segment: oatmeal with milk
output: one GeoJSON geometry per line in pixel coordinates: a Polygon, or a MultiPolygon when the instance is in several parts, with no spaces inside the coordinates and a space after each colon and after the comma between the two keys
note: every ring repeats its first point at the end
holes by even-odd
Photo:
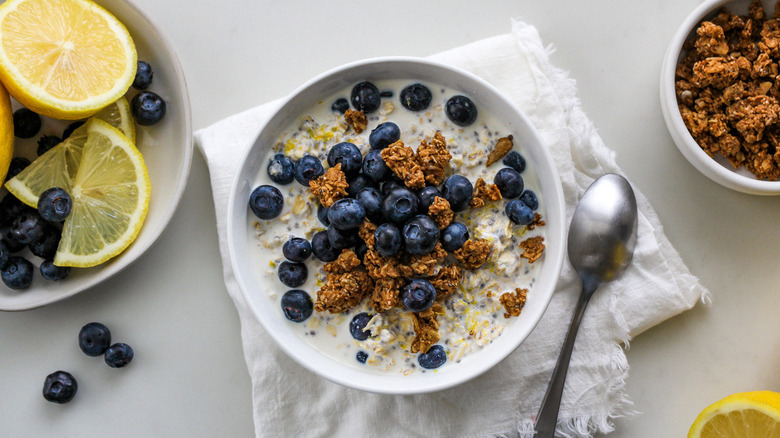
{"type": "Polygon", "coordinates": [[[279,318],[287,319],[292,330],[317,349],[342,362],[365,369],[406,374],[434,371],[490,344],[520,314],[528,294],[533,294],[536,276],[544,259],[544,200],[537,197],[538,181],[533,168],[526,168],[522,138],[517,138],[475,101],[447,87],[410,80],[385,80],[355,84],[323,100],[285,128],[270,149],[249,201],[258,248],[254,261],[270,287],[253,293],[267,293],[278,304],[279,318]]]}

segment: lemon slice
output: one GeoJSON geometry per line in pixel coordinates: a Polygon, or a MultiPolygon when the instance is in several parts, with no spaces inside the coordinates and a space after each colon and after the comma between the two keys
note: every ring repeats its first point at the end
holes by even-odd
{"type": "Polygon", "coordinates": [[[769,391],[756,391],[731,395],[705,408],[696,419],[688,434],[688,438],[780,438],[780,393],[769,391]]]}
{"type": "MultiPolygon", "coordinates": [[[[61,187],[70,193],[81,157],[81,152],[87,138],[87,127],[83,125],[73,132],[68,138],[39,157],[31,164],[16,176],[5,183],[5,187],[20,200],[31,207],[37,208],[38,197],[44,191],[53,187],[61,187]]],[[[103,120],[122,131],[132,142],[135,136],[134,124],[127,100],[123,97],[98,113],[92,118],[103,120]]]]}
{"type": "Polygon", "coordinates": [[[137,64],[137,53],[132,39],[125,26],[106,10],[89,0],[8,0],[0,6],[0,78],[12,96],[28,108],[40,114],[59,119],[73,120],[89,117],[124,95],[133,81],[137,64]]]}
{"type": "Polygon", "coordinates": [[[53,263],[58,266],[88,267],[100,264],[119,254],[133,242],[141,229],[148,209],[151,190],[149,176],[141,154],[123,133],[106,122],[92,118],[86,124],[87,139],[82,151],[81,159],[71,192],[74,207],[63,225],[62,236],[53,263]]]}
{"type": "Polygon", "coordinates": [[[0,83],[0,181],[4,180],[6,175],[13,155],[14,147],[13,119],[10,98],[5,88],[0,83]]]}

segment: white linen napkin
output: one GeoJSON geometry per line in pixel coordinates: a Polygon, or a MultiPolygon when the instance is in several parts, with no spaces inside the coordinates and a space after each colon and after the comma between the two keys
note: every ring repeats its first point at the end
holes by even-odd
{"type": "MultiPolygon", "coordinates": [[[[251,312],[234,279],[227,253],[225,214],[231,181],[239,165],[235,158],[243,155],[264,123],[280,105],[280,99],[230,117],[195,133],[195,141],[208,163],[216,208],[220,248],[227,289],[238,310],[246,359],[253,386],[254,421],[257,436],[314,436],[333,437],[402,436],[443,437],[532,436],[534,418],[542,399],[580,291],[580,282],[567,261],[550,306],[534,332],[511,356],[485,374],[458,387],[431,394],[414,396],[392,396],[372,394],[346,388],[314,375],[286,356],[272,341],[251,312]]],[[[572,358],[558,424],[559,436],[584,437],[613,430],[610,419],[630,413],[631,405],[623,387],[629,369],[621,344],[640,332],[687,309],[709,293],[689,271],[665,236],[660,221],[644,196],[637,190],[640,215],[638,241],[632,265],[619,279],[603,287],[592,299],[581,326],[572,358]]],[[[575,82],[549,63],[550,48],[545,49],[534,27],[514,20],[511,33],[482,40],[432,56],[434,60],[458,66],[486,79],[518,105],[530,118],[553,155],[561,177],[569,220],[579,197],[594,179],[605,173],[620,173],[612,152],[602,142],[590,120],[584,114],[576,97],[575,82]]]]}

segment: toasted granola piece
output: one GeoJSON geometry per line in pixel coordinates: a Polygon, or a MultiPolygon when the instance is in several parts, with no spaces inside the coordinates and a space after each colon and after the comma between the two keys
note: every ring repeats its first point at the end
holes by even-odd
{"type": "Polygon", "coordinates": [[[771,19],[764,22],[760,32],[761,40],[759,44],[759,50],[768,54],[776,60],[780,54],[780,22],[776,19],[771,19]]]}
{"type": "Polygon", "coordinates": [[[365,271],[359,270],[354,270],[349,272],[337,274],[328,274],[325,283],[317,293],[317,298],[314,304],[314,308],[319,312],[328,311],[331,313],[339,313],[347,311],[355,307],[367,296],[373,291],[374,286],[374,282],[365,271]]]}
{"type": "Polygon", "coordinates": [[[375,279],[374,287],[370,300],[370,304],[373,309],[378,312],[384,312],[397,306],[400,299],[400,290],[404,283],[404,280],[400,278],[388,278],[375,279]]]}
{"type": "Polygon", "coordinates": [[[776,161],[777,153],[775,153],[775,156],[769,154],[765,147],[764,149],[752,154],[750,159],[745,163],[745,167],[750,171],[755,174],[758,179],[763,179],[772,181],[776,181],[780,175],[780,168],[778,168],[778,162],[776,161]]]}
{"type": "Polygon", "coordinates": [[[428,214],[435,223],[439,229],[443,229],[450,225],[454,216],[454,213],[451,209],[450,203],[445,198],[438,196],[436,196],[433,203],[428,207],[428,214]]]}
{"type": "Polygon", "coordinates": [[[439,327],[435,316],[444,312],[442,307],[439,303],[435,303],[430,309],[422,312],[412,313],[415,335],[410,348],[411,353],[426,353],[432,345],[439,341],[440,337],[438,331],[439,327]]]}
{"type": "Polygon", "coordinates": [[[512,316],[516,317],[520,315],[526,301],[528,290],[526,289],[516,288],[514,292],[505,292],[500,296],[499,300],[506,310],[503,317],[508,318],[512,316]]]}
{"type": "Polygon", "coordinates": [[[483,206],[488,202],[495,202],[501,200],[501,194],[496,184],[487,184],[482,178],[478,178],[475,184],[472,198],[468,204],[473,208],[479,208],[483,206]]]}
{"type": "Polygon", "coordinates": [[[477,269],[485,263],[491,250],[492,246],[486,239],[468,239],[460,249],[456,250],[453,254],[458,261],[462,264],[464,269],[471,270],[477,269]]]}
{"type": "Polygon", "coordinates": [[[437,274],[428,280],[436,290],[436,299],[440,301],[443,300],[453,294],[456,290],[463,277],[463,269],[456,264],[451,264],[441,268],[437,274]]]}
{"type": "Polygon", "coordinates": [[[711,20],[713,24],[720,26],[725,33],[734,29],[740,29],[744,27],[745,23],[743,19],[738,15],[730,12],[724,8],[722,8],[715,17],[711,20]]]}
{"type": "Polygon", "coordinates": [[[364,258],[364,264],[371,278],[375,279],[390,278],[399,278],[410,277],[414,274],[412,268],[401,263],[397,257],[384,257],[378,253],[375,249],[368,249],[364,258]]]}
{"type": "Polygon", "coordinates": [[[544,238],[541,236],[534,236],[536,237],[531,237],[519,243],[519,245],[524,251],[521,257],[528,259],[529,263],[533,263],[540,258],[545,248],[544,242],[544,238]]]}
{"type": "Polygon", "coordinates": [[[437,131],[434,136],[430,144],[423,139],[416,152],[416,158],[424,174],[425,182],[435,185],[439,185],[444,181],[445,171],[452,157],[447,148],[446,140],[441,133],[437,131]]]}
{"type": "Polygon", "coordinates": [[[377,229],[377,225],[376,225],[368,219],[366,218],[363,222],[358,229],[358,235],[364,242],[369,249],[374,249],[374,245],[375,233],[377,229]]]}
{"type": "Polygon", "coordinates": [[[680,105],[679,108],[683,121],[690,133],[695,137],[708,130],[707,114],[700,113],[693,111],[687,107],[680,105]]]}
{"type": "Polygon", "coordinates": [[[535,211],[534,216],[532,223],[527,225],[526,228],[527,230],[531,230],[535,229],[536,226],[545,226],[546,222],[542,219],[542,215],[536,212],[535,211]]]}
{"type": "Polygon", "coordinates": [[[694,75],[693,82],[696,86],[701,88],[711,86],[717,89],[722,89],[732,84],[738,79],[739,73],[739,69],[736,60],[722,57],[711,57],[695,63],[693,70],[694,75]]]}
{"type": "Polygon", "coordinates": [[[767,96],[753,96],[738,101],[729,106],[726,110],[726,115],[731,123],[736,122],[735,127],[747,143],[753,143],[761,140],[763,136],[763,132],[765,128],[773,124],[777,123],[780,116],[780,105],[775,98],[767,96]]]}
{"type": "Polygon", "coordinates": [[[344,115],[346,121],[354,130],[356,134],[362,133],[367,127],[367,118],[362,110],[358,111],[347,109],[344,115]]]}
{"type": "Polygon", "coordinates": [[[766,19],[766,14],[762,4],[760,0],[753,0],[749,6],[748,15],[751,19],[758,21],[762,21],[766,19]]]}
{"type": "Polygon", "coordinates": [[[361,265],[361,262],[355,253],[355,252],[350,249],[343,249],[341,253],[336,260],[325,264],[323,268],[325,272],[333,274],[343,274],[351,271],[355,268],[361,265]]]}
{"type": "Polygon", "coordinates": [[[421,255],[414,255],[410,257],[409,267],[413,270],[414,274],[427,277],[428,276],[433,275],[437,264],[445,259],[448,253],[443,248],[441,244],[437,242],[434,248],[430,253],[421,255]]]}
{"type": "Polygon", "coordinates": [[[311,193],[315,195],[323,206],[330,207],[334,202],[347,196],[347,191],[348,183],[345,175],[341,170],[341,162],[330,168],[321,176],[309,182],[311,193]]]}
{"type": "Polygon", "coordinates": [[[408,187],[415,190],[422,189],[425,185],[425,176],[421,167],[417,160],[414,150],[410,147],[405,146],[400,140],[382,150],[381,155],[386,164],[404,183],[408,187]]]}
{"type": "Polygon", "coordinates": [[[723,28],[711,22],[705,21],[696,29],[698,37],[695,42],[695,46],[697,51],[700,56],[705,58],[709,57],[726,56],[729,52],[729,47],[726,40],[723,28]]]}
{"type": "Polygon", "coordinates": [[[503,137],[498,140],[491,151],[488,155],[486,162],[486,166],[489,166],[497,162],[506,156],[513,148],[513,135],[508,135],[507,137],[503,137]]]}
{"type": "Polygon", "coordinates": [[[752,64],[751,74],[751,78],[755,79],[764,78],[769,79],[777,76],[778,68],[777,64],[767,53],[761,52],[752,64]]]}

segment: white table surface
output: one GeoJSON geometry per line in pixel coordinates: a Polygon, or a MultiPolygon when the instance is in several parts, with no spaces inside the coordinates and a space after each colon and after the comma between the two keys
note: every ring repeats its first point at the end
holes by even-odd
{"type": "MultiPolygon", "coordinates": [[[[712,306],[699,306],[635,337],[626,353],[631,367],[627,389],[639,415],[617,420],[613,437],[683,437],[698,412],[713,401],[733,392],[762,389],[780,390],[780,231],[780,199],[744,195],[722,188],[696,172],[675,148],[662,121],[657,81],[666,44],[677,26],[699,0],[610,0],[466,1],[430,2],[402,0],[390,2],[229,0],[222,2],[182,0],[136,0],[173,40],[188,80],[195,128],[202,128],[229,115],[283,95],[316,74],[346,62],[381,55],[425,55],[509,31],[512,16],[536,25],[544,42],[556,48],[551,60],[576,80],[582,105],[633,184],[646,194],[658,212],[668,236],[691,269],[714,294],[712,306]]],[[[208,172],[201,155],[195,154],[188,186],[176,214],[159,241],[137,263],[105,283],[65,301],[32,311],[0,314],[0,436],[169,437],[248,437],[254,435],[249,379],[243,358],[237,315],[223,285],[208,172]],[[82,354],[75,343],[79,328],[92,320],[108,324],[116,340],[133,345],[137,356],[129,367],[118,371],[82,354]],[[40,395],[44,376],[57,369],[69,370],[79,378],[79,395],[65,407],[45,402],[40,395]]]]}

